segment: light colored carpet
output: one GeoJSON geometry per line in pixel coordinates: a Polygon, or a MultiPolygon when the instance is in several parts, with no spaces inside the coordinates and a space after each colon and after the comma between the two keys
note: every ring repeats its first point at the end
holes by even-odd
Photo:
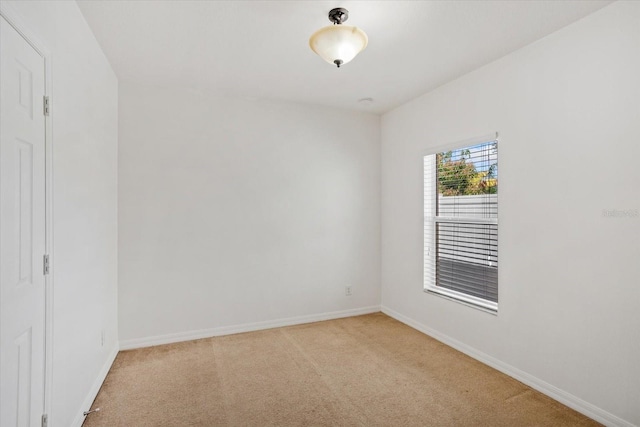
{"type": "Polygon", "coordinates": [[[507,376],[381,313],[368,315],[120,352],[93,406],[102,410],[88,416],[83,426],[417,426],[590,426],[599,424],[507,376]]]}

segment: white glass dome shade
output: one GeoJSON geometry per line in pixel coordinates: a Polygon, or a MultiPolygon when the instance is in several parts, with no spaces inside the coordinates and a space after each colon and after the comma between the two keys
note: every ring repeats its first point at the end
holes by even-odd
{"type": "Polygon", "coordinates": [[[333,64],[340,61],[338,66],[349,62],[359,53],[366,48],[368,41],[366,33],[357,27],[344,25],[332,25],[323,28],[315,32],[310,38],[309,43],[312,50],[329,63],[333,64]]]}

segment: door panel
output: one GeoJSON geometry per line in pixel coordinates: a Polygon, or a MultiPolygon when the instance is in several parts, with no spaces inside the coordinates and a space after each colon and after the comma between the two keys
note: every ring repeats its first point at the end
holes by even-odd
{"type": "Polygon", "coordinates": [[[45,250],[45,124],[42,106],[44,91],[44,60],[4,18],[0,18],[0,243],[0,426],[39,426],[44,407],[45,329],[45,282],[42,261],[45,250]]]}

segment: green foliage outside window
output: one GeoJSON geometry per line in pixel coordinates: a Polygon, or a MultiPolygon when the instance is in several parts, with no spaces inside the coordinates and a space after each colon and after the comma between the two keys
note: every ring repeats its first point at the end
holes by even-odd
{"type": "MultiPolygon", "coordinates": [[[[485,156],[481,159],[485,170],[478,171],[476,165],[472,159],[472,155],[471,150],[467,149],[437,153],[438,192],[444,196],[480,195],[483,194],[496,194],[498,182],[497,177],[497,163],[488,164],[488,159],[494,156],[485,156]]],[[[490,149],[495,153],[497,152],[497,145],[494,143],[490,149]]]]}

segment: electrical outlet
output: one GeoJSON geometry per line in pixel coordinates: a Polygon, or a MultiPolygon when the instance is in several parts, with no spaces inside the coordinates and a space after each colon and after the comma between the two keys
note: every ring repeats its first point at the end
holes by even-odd
{"type": "Polygon", "coordinates": [[[101,346],[103,347],[105,343],[105,332],[104,328],[101,332],[101,346]]]}
{"type": "Polygon", "coordinates": [[[351,296],[352,294],[352,287],[351,285],[347,285],[346,287],[345,285],[345,295],[347,296],[351,296]]]}

